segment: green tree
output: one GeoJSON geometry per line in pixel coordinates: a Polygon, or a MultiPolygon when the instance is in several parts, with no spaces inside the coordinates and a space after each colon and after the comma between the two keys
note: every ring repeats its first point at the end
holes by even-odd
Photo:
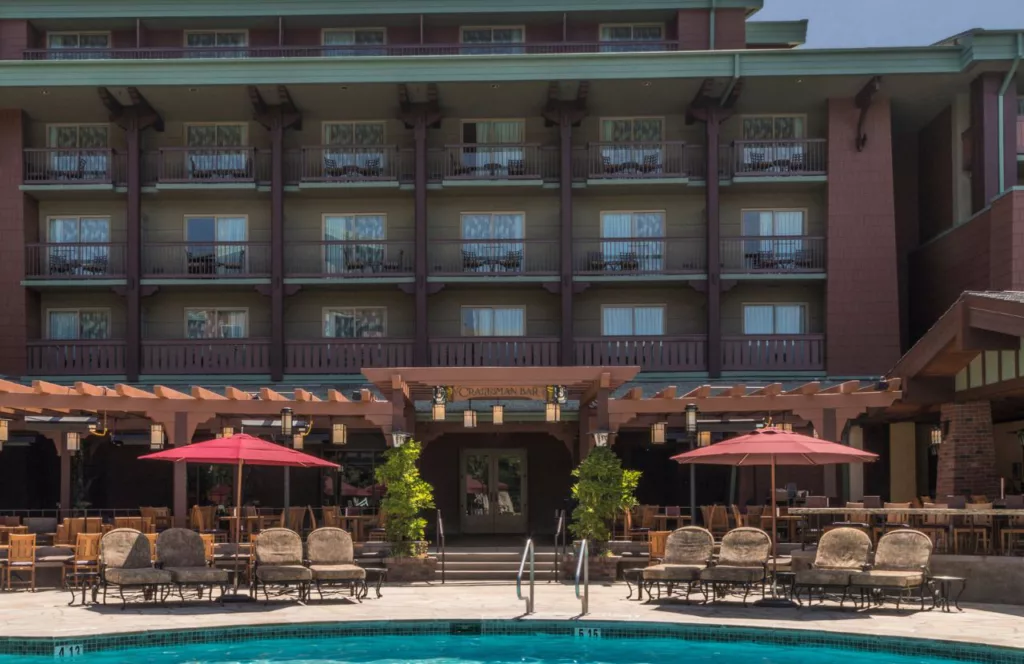
{"type": "Polygon", "coordinates": [[[634,493],[641,475],[640,471],[624,470],[618,457],[607,447],[599,447],[590,452],[587,458],[571,473],[577,480],[571,490],[577,504],[572,514],[571,532],[576,538],[590,540],[593,551],[601,550],[610,537],[608,524],[625,510],[637,504],[634,493]]]}
{"type": "Polygon", "coordinates": [[[377,468],[375,473],[377,482],[385,485],[385,493],[380,506],[385,522],[385,537],[392,546],[392,555],[405,556],[416,554],[415,542],[422,541],[425,536],[426,519],[421,515],[423,510],[434,507],[433,487],[422,478],[416,465],[422,450],[420,443],[410,440],[400,447],[390,449],[384,453],[385,463],[377,468]]]}

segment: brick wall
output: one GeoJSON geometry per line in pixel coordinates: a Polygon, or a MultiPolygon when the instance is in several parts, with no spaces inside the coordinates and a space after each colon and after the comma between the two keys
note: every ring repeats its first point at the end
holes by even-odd
{"type": "Polygon", "coordinates": [[[860,112],[850,98],[828,100],[828,184],[826,338],[827,371],[832,375],[882,375],[894,365],[900,354],[896,239],[890,108],[888,100],[880,99],[873,104],[864,127],[869,142],[861,153],[856,150],[855,139],[860,112]]]}
{"type": "Polygon", "coordinates": [[[24,373],[26,358],[26,317],[28,309],[28,299],[25,288],[19,285],[24,273],[25,218],[31,218],[33,227],[37,219],[35,201],[27,198],[19,189],[23,176],[22,155],[24,114],[18,109],[0,110],[0,310],[6,315],[0,316],[0,374],[19,376],[24,373]]]}
{"type": "Polygon", "coordinates": [[[975,494],[985,495],[991,498],[998,496],[999,488],[998,476],[995,469],[995,447],[993,435],[990,402],[970,402],[941,405],[941,420],[949,427],[939,449],[936,496],[975,494]]]}

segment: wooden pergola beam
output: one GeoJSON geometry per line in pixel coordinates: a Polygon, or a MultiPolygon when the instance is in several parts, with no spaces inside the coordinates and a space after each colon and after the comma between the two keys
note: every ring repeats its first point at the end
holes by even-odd
{"type": "Polygon", "coordinates": [[[790,395],[799,394],[808,395],[817,393],[820,389],[820,381],[811,381],[791,390],[783,392],[784,395],[790,395]]]}
{"type": "Polygon", "coordinates": [[[170,388],[160,385],[156,385],[154,388],[154,394],[158,397],[162,399],[193,400],[192,396],[170,388]]]}
{"type": "Polygon", "coordinates": [[[781,383],[770,383],[750,393],[750,396],[776,396],[782,393],[782,389],[783,387],[781,383]]]}
{"type": "Polygon", "coordinates": [[[260,399],[266,401],[287,401],[287,398],[281,394],[267,387],[262,387],[259,391],[260,399]]]}
{"type": "Polygon", "coordinates": [[[251,395],[247,392],[232,386],[225,386],[225,397],[232,400],[239,400],[241,401],[252,400],[251,395]]]}
{"type": "Polygon", "coordinates": [[[627,391],[625,395],[620,398],[631,400],[639,400],[643,398],[643,387],[633,387],[627,391]]]}
{"type": "Polygon", "coordinates": [[[746,385],[742,384],[738,384],[729,388],[720,394],[719,396],[737,397],[741,397],[745,395],[747,391],[746,385]]]}
{"type": "Polygon", "coordinates": [[[220,401],[227,400],[227,397],[200,386],[193,386],[191,389],[191,394],[194,399],[205,400],[220,401]]]}
{"type": "Polygon", "coordinates": [[[856,392],[859,390],[861,383],[859,380],[852,380],[843,382],[825,389],[819,393],[825,395],[836,394],[851,394],[856,392]]]}
{"type": "Polygon", "coordinates": [[[328,398],[328,401],[335,403],[346,403],[350,400],[342,394],[339,390],[335,389],[329,389],[327,394],[328,398]]]}
{"type": "Polygon", "coordinates": [[[697,399],[709,397],[713,388],[709,385],[703,385],[694,389],[683,395],[682,399],[697,399]]]}
{"type": "Polygon", "coordinates": [[[134,387],[124,384],[119,383],[115,385],[115,390],[120,397],[140,399],[157,399],[156,395],[134,387]]]}
{"type": "Polygon", "coordinates": [[[667,399],[672,399],[676,398],[677,390],[677,386],[669,386],[657,392],[652,398],[667,399]]]}
{"type": "Polygon", "coordinates": [[[295,400],[302,402],[318,402],[322,400],[315,395],[304,389],[300,388],[296,388],[294,391],[295,400]]]}

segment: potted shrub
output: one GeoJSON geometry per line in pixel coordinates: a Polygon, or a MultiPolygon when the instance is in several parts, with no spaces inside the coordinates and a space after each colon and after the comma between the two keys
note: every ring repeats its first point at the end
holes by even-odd
{"type": "Polygon", "coordinates": [[[609,525],[626,510],[636,505],[635,491],[642,472],[623,469],[620,461],[608,447],[597,447],[587,457],[572,473],[576,480],[571,492],[577,504],[572,513],[570,531],[577,540],[574,546],[575,553],[579,550],[579,540],[588,539],[590,578],[612,580],[616,578],[618,563],[622,556],[614,556],[608,549],[608,542],[611,536],[609,525]]]}
{"type": "Polygon", "coordinates": [[[427,555],[427,543],[424,539],[426,520],[422,515],[423,510],[434,507],[433,487],[422,479],[416,464],[420,456],[422,448],[418,442],[410,440],[401,446],[389,449],[385,454],[385,463],[376,469],[376,482],[385,485],[385,493],[381,501],[380,508],[384,523],[385,537],[391,552],[385,562],[390,581],[425,581],[433,579],[437,560],[427,555]]]}

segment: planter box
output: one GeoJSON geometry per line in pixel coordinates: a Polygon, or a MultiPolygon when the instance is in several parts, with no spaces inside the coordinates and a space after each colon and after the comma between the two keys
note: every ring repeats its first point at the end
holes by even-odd
{"type": "MultiPolygon", "coordinates": [[[[610,556],[590,556],[588,561],[589,569],[589,579],[592,581],[615,581],[618,577],[618,568],[623,556],[612,555],[610,556]]],[[[565,572],[568,579],[574,579],[576,571],[576,557],[575,552],[567,552],[563,560],[565,572]]]]}
{"type": "Polygon", "coordinates": [[[430,581],[434,580],[437,564],[437,557],[410,557],[386,558],[384,562],[388,572],[387,582],[411,582],[430,581]]]}

